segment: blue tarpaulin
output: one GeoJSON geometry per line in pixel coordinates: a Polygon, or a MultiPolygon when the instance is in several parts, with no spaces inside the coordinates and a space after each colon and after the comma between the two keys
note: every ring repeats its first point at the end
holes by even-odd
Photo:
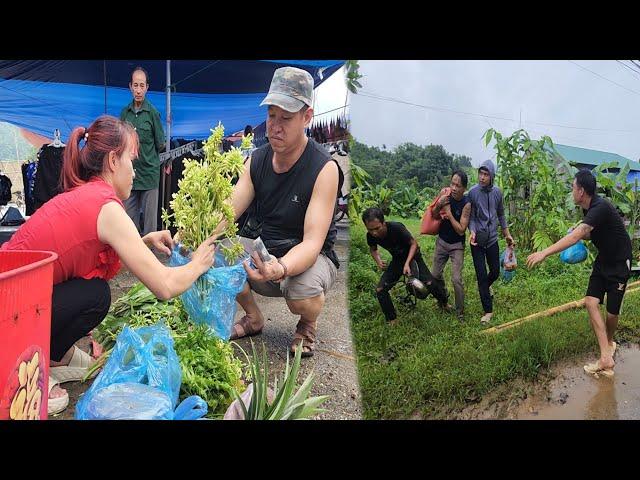
{"type": "MultiPolygon", "coordinates": [[[[49,138],[55,129],[60,129],[64,141],[75,126],[87,126],[99,116],[106,113],[117,117],[124,106],[132,101],[128,85],[132,69],[140,65],[148,71],[150,88],[147,97],[160,113],[163,123],[166,123],[166,60],[94,60],[90,61],[70,60],[27,60],[23,61],[0,61],[0,119],[49,138]]],[[[242,130],[246,124],[257,125],[266,119],[266,109],[258,105],[267,93],[274,70],[282,66],[290,65],[307,70],[314,78],[316,88],[343,65],[343,60],[171,60],[171,137],[176,138],[203,139],[209,136],[210,130],[221,120],[227,133],[242,130]]]]}

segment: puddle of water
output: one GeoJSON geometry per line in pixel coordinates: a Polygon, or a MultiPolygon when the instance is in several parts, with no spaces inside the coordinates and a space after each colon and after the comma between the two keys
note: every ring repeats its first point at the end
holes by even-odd
{"type": "Polygon", "coordinates": [[[619,347],[616,358],[615,377],[608,378],[601,375],[598,379],[583,372],[583,363],[568,368],[561,372],[559,377],[550,386],[550,402],[546,399],[532,400],[524,403],[519,409],[516,418],[521,419],[570,420],[591,420],[640,419],[640,348],[636,346],[619,347]]]}

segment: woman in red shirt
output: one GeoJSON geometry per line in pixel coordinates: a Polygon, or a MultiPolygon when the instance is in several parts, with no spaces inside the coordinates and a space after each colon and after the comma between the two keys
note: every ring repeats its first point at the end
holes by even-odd
{"type": "Polygon", "coordinates": [[[135,226],[123,207],[123,201],[130,196],[134,176],[133,161],[137,157],[138,137],[133,127],[111,116],[99,117],[88,129],[80,126],[72,131],[64,153],[62,176],[64,191],[39,208],[2,248],[8,250],[43,250],[57,252],[58,258],[54,264],[50,354],[51,360],[49,396],[49,414],[58,413],[66,408],[69,400],[67,392],[56,385],[67,381],[80,380],[86,373],[92,358],[73,344],[85,336],[105,318],[111,303],[110,289],[107,281],[117,274],[122,263],[161,300],[173,298],[188,289],[195,280],[212,266],[214,261],[214,238],[208,239],[195,251],[189,264],[178,267],[168,267],[162,264],[148,248],[153,247],[169,255],[174,244],[169,231],[152,232],[141,238],[135,226]]]}

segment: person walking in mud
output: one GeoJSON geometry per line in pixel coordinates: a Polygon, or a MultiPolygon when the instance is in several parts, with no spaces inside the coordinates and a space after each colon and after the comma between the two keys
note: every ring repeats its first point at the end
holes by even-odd
{"type": "Polygon", "coordinates": [[[397,315],[389,291],[396,283],[402,274],[419,278],[438,301],[438,305],[442,308],[448,308],[448,296],[444,287],[444,282],[433,277],[422,257],[418,243],[413,237],[404,224],[397,222],[385,222],[384,215],[380,208],[368,208],[362,215],[362,219],[367,229],[367,242],[370,248],[371,255],[380,269],[384,271],[376,288],[376,295],[387,322],[393,326],[397,321],[397,315]],[[388,267],[381,259],[377,248],[378,244],[391,253],[392,259],[388,267]]]}
{"type": "Polygon", "coordinates": [[[596,180],[592,172],[585,168],[576,173],[573,183],[572,190],[574,203],[582,208],[584,217],[578,227],[548,248],[530,255],[527,259],[527,264],[530,269],[551,255],[563,251],[581,240],[590,239],[598,250],[598,254],[594,262],[585,297],[585,304],[593,331],[598,341],[600,356],[595,362],[584,366],[585,372],[593,374],[601,373],[607,376],[613,376],[615,363],[613,357],[616,350],[616,344],[613,340],[624,295],[631,270],[632,247],[630,238],[626,231],[622,218],[610,201],[597,195],[596,190],[596,180]],[[607,297],[607,317],[604,321],[598,306],[604,301],[605,292],[607,297]]]}
{"type": "Polygon", "coordinates": [[[500,224],[504,238],[509,246],[513,245],[514,241],[509,231],[504,213],[503,195],[500,189],[494,185],[495,173],[495,168],[492,160],[487,160],[479,167],[478,176],[478,182],[469,192],[468,196],[472,205],[469,225],[471,250],[482,305],[485,314],[480,318],[480,323],[489,323],[493,314],[493,295],[491,287],[499,276],[500,267],[497,225],[500,224]],[[487,263],[490,271],[487,273],[487,263]]]}

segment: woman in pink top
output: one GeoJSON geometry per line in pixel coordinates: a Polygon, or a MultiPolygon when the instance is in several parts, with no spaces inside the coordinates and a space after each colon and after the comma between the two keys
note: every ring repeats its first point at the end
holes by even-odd
{"type": "Polygon", "coordinates": [[[158,260],[148,247],[170,254],[173,242],[169,231],[152,232],[141,238],[134,224],[123,207],[123,201],[130,196],[134,175],[133,162],[137,155],[138,137],[133,127],[111,116],[101,116],[87,129],[80,127],[73,130],[64,153],[62,177],[65,192],[53,198],[39,209],[2,248],[9,250],[44,250],[57,252],[58,258],[54,265],[54,283],[52,303],[49,404],[49,414],[58,413],[68,406],[69,396],[56,384],[82,379],[91,363],[91,356],[74,346],[75,342],[85,336],[105,318],[111,303],[110,289],[107,281],[117,274],[121,261],[161,300],[171,299],[187,290],[195,280],[212,266],[214,261],[214,238],[208,239],[195,251],[189,264],[179,267],[167,267],[158,260]]]}

